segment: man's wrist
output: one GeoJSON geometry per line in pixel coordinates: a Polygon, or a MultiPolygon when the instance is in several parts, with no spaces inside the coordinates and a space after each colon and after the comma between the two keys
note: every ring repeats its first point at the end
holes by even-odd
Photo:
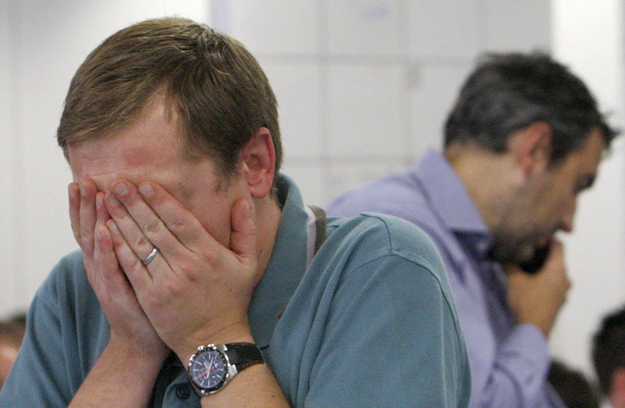
{"type": "Polygon", "coordinates": [[[171,351],[163,344],[148,346],[136,343],[132,343],[125,340],[117,339],[112,335],[106,348],[108,349],[111,354],[116,356],[123,361],[137,363],[143,365],[152,365],[160,368],[162,364],[171,351]]]}
{"type": "Polygon", "coordinates": [[[201,397],[214,394],[220,391],[239,373],[247,368],[257,364],[264,364],[264,359],[260,350],[255,344],[251,343],[243,342],[239,343],[217,344],[209,344],[204,346],[200,346],[190,359],[187,369],[189,379],[196,393],[201,397]]]}
{"type": "Polygon", "coordinates": [[[190,337],[185,341],[185,345],[174,351],[178,356],[182,363],[186,365],[189,361],[190,357],[195,354],[199,346],[210,344],[248,343],[256,343],[247,324],[243,325],[234,325],[222,330],[204,333],[200,333],[190,337]]]}

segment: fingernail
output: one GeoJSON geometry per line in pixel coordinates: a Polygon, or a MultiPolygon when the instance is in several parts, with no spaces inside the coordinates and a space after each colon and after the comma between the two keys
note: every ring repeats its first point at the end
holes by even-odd
{"type": "Polygon", "coordinates": [[[139,186],[139,191],[142,196],[146,198],[151,198],[154,194],[154,189],[151,184],[147,183],[143,184],[139,186]]]}
{"type": "Polygon", "coordinates": [[[113,188],[114,192],[118,195],[122,196],[127,194],[128,193],[128,189],[124,182],[118,182],[113,188]]]}

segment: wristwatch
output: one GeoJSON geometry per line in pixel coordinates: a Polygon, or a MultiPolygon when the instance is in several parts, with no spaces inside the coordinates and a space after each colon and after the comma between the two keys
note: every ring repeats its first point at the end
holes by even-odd
{"type": "Polygon", "coordinates": [[[211,344],[198,347],[197,351],[191,357],[187,369],[190,381],[197,394],[201,397],[216,393],[225,387],[237,373],[254,364],[265,363],[260,350],[254,343],[230,343],[228,344],[211,344]]]}

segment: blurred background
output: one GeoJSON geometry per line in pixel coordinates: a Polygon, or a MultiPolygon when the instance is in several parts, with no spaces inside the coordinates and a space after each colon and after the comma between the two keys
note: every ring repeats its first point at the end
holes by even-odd
{"type": "MultiPolygon", "coordinates": [[[[0,0],[0,317],[27,308],[35,292],[60,257],[77,248],[70,230],[66,196],[71,174],[60,150],[54,136],[71,76],[88,53],[106,37],[133,22],[164,15],[178,15],[206,23],[239,39],[261,61],[279,100],[285,159],[283,170],[297,180],[309,204],[325,205],[335,195],[370,179],[405,169],[429,147],[441,149],[441,128],[459,87],[482,52],[547,50],[586,81],[615,126],[623,128],[625,59],[623,3],[617,0],[159,0],[0,0]]],[[[596,187],[581,197],[574,233],[564,238],[569,272],[574,285],[551,339],[553,355],[590,375],[589,342],[602,314],[622,304],[625,297],[625,157],[622,140],[618,140],[601,167],[596,187]]]]}

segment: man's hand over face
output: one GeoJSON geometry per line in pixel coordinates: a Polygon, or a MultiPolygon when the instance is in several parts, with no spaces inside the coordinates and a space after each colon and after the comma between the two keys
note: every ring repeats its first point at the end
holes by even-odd
{"type": "Polygon", "coordinates": [[[527,274],[515,266],[507,266],[508,282],[508,302],[519,323],[531,323],[540,328],[547,337],[552,328],[558,313],[566,299],[566,295],[571,285],[566,273],[563,255],[563,245],[559,242],[553,239],[549,256],[542,269],[535,275],[527,274]]]}
{"type": "Polygon", "coordinates": [[[142,307],[161,339],[184,361],[196,350],[197,346],[211,342],[252,341],[248,326],[247,311],[257,277],[256,234],[252,197],[239,200],[232,206],[230,248],[224,247],[207,232],[196,217],[158,184],[149,182],[137,186],[124,180],[115,183],[106,198],[106,207],[112,219],[107,221],[119,263],[132,285],[142,307]],[[155,246],[159,254],[146,266],[142,263],[155,246]]]}
{"type": "Polygon", "coordinates": [[[106,224],[110,217],[104,205],[104,193],[98,192],[94,182],[86,178],[78,183],[70,183],[69,188],[70,216],[72,229],[76,240],[83,251],[83,258],[89,281],[96,294],[110,325],[111,331],[111,342],[127,349],[136,349],[137,354],[144,352],[153,357],[158,356],[164,359],[169,351],[154,329],[142,309],[133,290],[120,267],[114,249],[111,233],[106,224]]]}

